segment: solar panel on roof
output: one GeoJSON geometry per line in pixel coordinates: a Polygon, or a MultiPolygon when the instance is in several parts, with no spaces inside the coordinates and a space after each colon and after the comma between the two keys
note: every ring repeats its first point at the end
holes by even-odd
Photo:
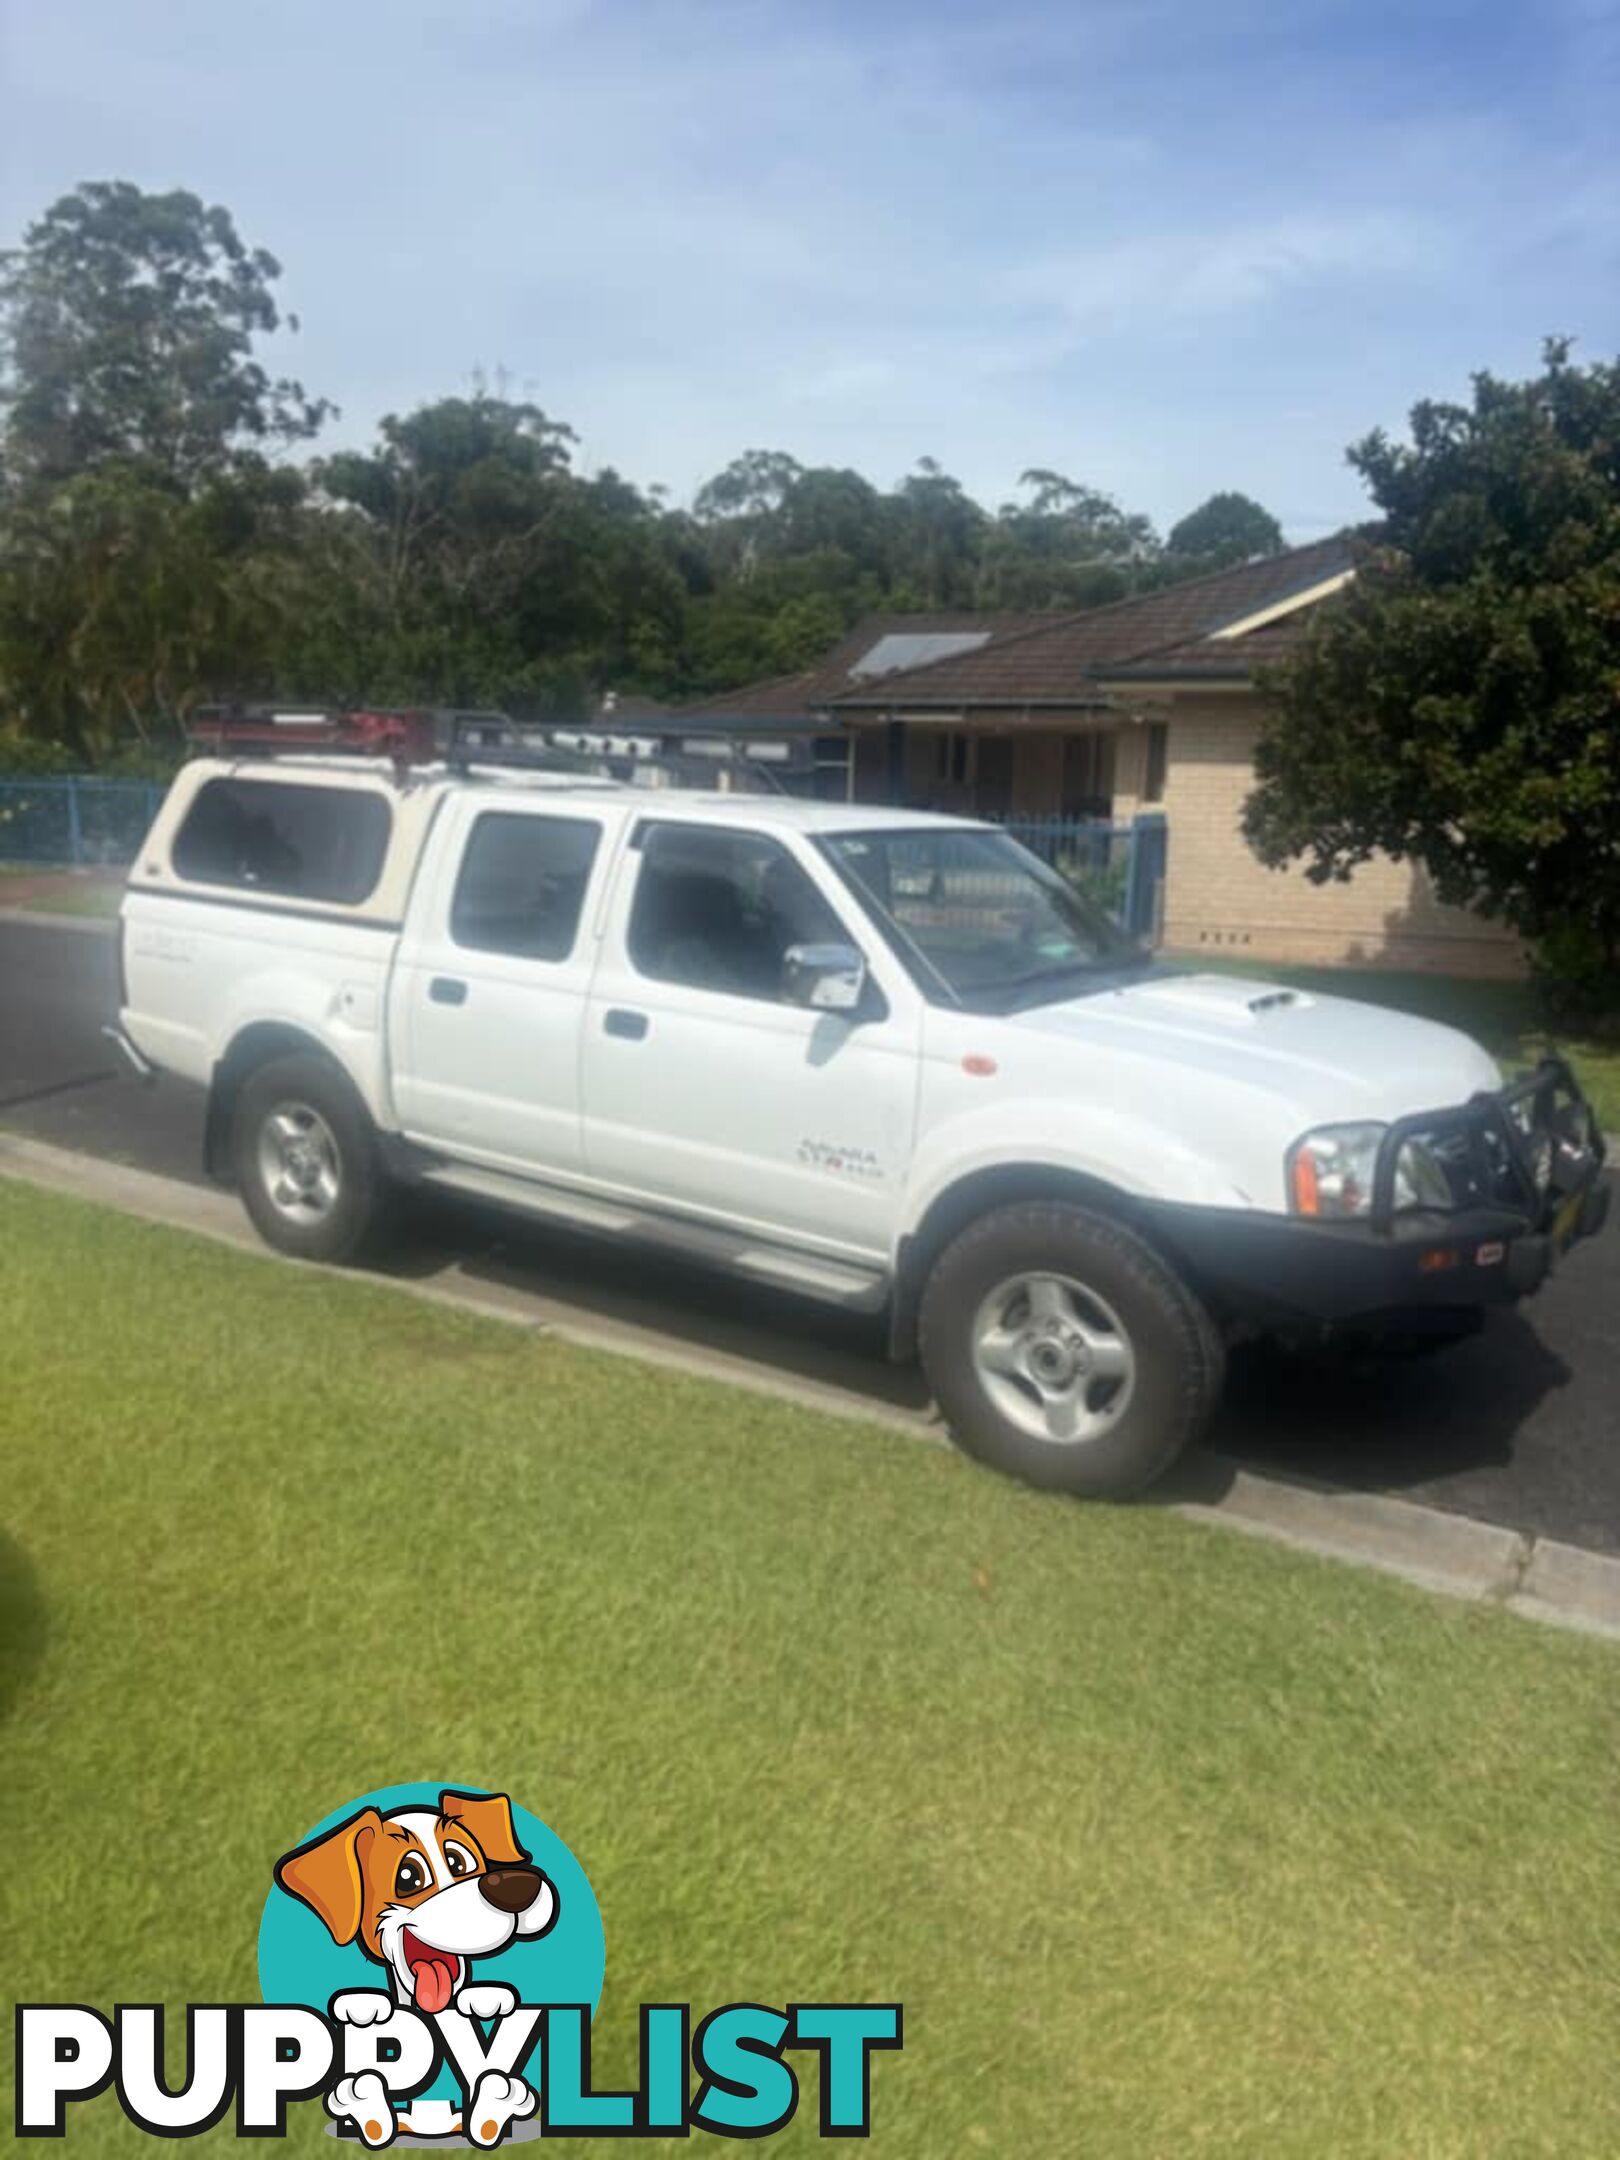
{"type": "Polygon", "coordinates": [[[851,678],[861,680],[922,666],[938,660],[978,650],[989,641],[990,632],[971,632],[889,633],[880,638],[850,669],[851,678]]]}

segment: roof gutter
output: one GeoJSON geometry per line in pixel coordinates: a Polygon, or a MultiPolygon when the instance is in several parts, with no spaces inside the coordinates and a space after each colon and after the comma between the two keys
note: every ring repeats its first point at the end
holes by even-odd
{"type": "Polygon", "coordinates": [[[975,700],[959,698],[936,703],[908,701],[898,707],[891,702],[838,700],[821,709],[835,718],[859,716],[902,719],[959,718],[969,712],[1005,714],[1014,718],[1034,712],[1092,710],[1107,712],[1117,709],[1114,700],[1094,687],[1087,693],[1049,699],[1007,698],[975,700]]]}

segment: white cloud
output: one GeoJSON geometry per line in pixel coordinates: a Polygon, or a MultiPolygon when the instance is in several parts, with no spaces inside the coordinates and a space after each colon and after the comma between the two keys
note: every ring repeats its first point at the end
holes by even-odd
{"type": "Polygon", "coordinates": [[[901,371],[895,362],[881,357],[851,357],[829,359],[805,372],[789,371],[783,378],[782,389],[790,399],[814,402],[837,402],[862,399],[875,391],[886,390],[899,379],[901,371]]]}
{"type": "Polygon", "coordinates": [[[1011,302],[1053,312],[1085,334],[1161,328],[1167,320],[1248,310],[1288,296],[1292,287],[1328,281],[1340,285],[1432,273],[1444,254],[1438,235],[1418,224],[1379,213],[1347,215],[1330,212],[1176,233],[1145,233],[1115,244],[1037,257],[1014,267],[1005,278],[1005,292],[1011,302]]]}

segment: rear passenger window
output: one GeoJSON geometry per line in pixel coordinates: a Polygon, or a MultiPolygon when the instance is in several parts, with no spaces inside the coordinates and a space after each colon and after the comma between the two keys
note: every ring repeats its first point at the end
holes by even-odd
{"type": "Polygon", "coordinates": [[[602,828],[592,821],[492,812],[479,814],[467,845],[452,901],[451,934],[456,945],[471,949],[551,961],[567,959],[572,949],[602,828]]]}
{"type": "Polygon", "coordinates": [[[173,869],[183,880],[248,889],[286,897],[355,904],[370,896],[381,874],[391,832],[391,810],[382,795],[369,790],[221,777],[203,784],[186,814],[172,848],[173,869]]]}

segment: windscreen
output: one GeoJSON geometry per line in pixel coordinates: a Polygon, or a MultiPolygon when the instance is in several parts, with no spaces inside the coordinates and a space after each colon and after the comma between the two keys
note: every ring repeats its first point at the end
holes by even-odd
{"type": "Polygon", "coordinates": [[[1006,834],[985,828],[900,828],[828,835],[821,844],[830,861],[872,912],[926,994],[977,1009],[999,1009],[1073,992],[1083,979],[1146,963],[1103,910],[1006,834]]]}

